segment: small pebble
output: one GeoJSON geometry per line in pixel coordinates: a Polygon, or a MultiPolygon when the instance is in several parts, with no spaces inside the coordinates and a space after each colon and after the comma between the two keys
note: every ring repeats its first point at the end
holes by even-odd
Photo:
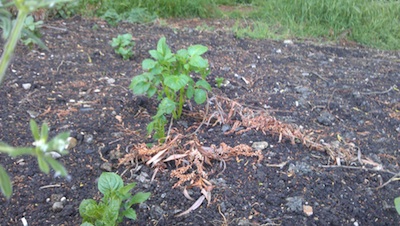
{"type": "Polygon", "coordinates": [[[84,142],[90,144],[92,144],[94,141],[94,136],[91,134],[88,134],[84,135],[84,142]]]}
{"type": "Polygon", "coordinates": [[[69,150],[75,147],[76,147],[77,143],[77,139],[73,137],[68,137],[67,139],[68,143],[66,149],[69,150]]]}
{"type": "Polygon", "coordinates": [[[104,171],[111,172],[112,171],[112,167],[111,163],[106,162],[100,165],[100,169],[102,169],[104,171]]]}
{"type": "Polygon", "coordinates": [[[31,87],[31,83],[25,83],[23,85],[22,83],[22,87],[26,90],[29,90],[31,87]]]}
{"type": "Polygon", "coordinates": [[[291,40],[284,40],[284,44],[293,44],[293,41],[291,40]]]}
{"type": "Polygon", "coordinates": [[[28,110],[27,112],[31,118],[35,118],[40,115],[39,114],[39,113],[35,111],[28,110]]]}
{"type": "Polygon", "coordinates": [[[252,148],[256,150],[263,150],[267,148],[269,144],[267,144],[269,143],[265,141],[261,141],[259,142],[255,142],[252,144],[252,148]]]}
{"type": "Polygon", "coordinates": [[[52,206],[52,211],[55,212],[60,212],[64,207],[62,202],[55,202],[52,206]]]}

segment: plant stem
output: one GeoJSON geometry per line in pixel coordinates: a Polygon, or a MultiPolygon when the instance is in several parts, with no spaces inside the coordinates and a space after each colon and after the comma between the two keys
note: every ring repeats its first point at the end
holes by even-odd
{"type": "Polygon", "coordinates": [[[0,85],[5,77],[6,71],[10,63],[17,43],[20,37],[21,32],[24,24],[24,22],[29,12],[20,10],[18,13],[17,19],[16,20],[16,24],[14,25],[10,35],[4,48],[2,56],[0,60],[0,85]]]}
{"type": "Polygon", "coordinates": [[[180,89],[179,99],[179,103],[177,117],[178,120],[181,116],[182,112],[185,99],[184,94],[185,96],[185,89],[183,88],[180,89]]]}

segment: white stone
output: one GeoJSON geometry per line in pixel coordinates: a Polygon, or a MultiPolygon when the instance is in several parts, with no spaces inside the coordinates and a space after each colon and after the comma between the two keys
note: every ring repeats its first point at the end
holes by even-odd
{"type": "Polygon", "coordinates": [[[263,150],[267,148],[269,144],[267,144],[269,143],[265,141],[261,141],[259,142],[255,142],[252,144],[252,148],[256,150],[263,150]]]}
{"type": "Polygon", "coordinates": [[[31,87],[31,83],[25,83],[23,85],[22,83],[22,87],[26,90],[29,90],[31,87]]]}
{"type": "Polygon", "coordinates": [[[284,44],[293,44],[293,41],[291,40],[284,40],[284,44]]]}

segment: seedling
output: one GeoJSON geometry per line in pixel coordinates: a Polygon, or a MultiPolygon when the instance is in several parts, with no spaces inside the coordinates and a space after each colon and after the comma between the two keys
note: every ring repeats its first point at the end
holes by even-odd
{"type": "Polygon", "coordinates": [[[35,23],[33,16],[30,15],[25,19],[24,24],[24,29],[23,34],[21,38],[21,40],[24,44],[25,45],[31,47],[35,44],[41,46],[42,44],[39,38],[40,38],[41,34],[40,35],[39,28],[42,26],[43,22],[44,21],[36,21],[35,23]],[[36,41],[39,40],[40,42],[36,41]]]}
{"type": "Polygon", "coordinates": [[[113,38],[111,44],[110,42],[111,45],[114,49],[115,53],[122,56],[123,58],[123,60],[128,60],[133,54],[133,53],[132,49],[135,44],[136,43],[132,41],[132,35],[128,33],[123,35],[118,35],[117,38],[113,38]]]}
{"type": "Polygon", "coordinates": [[[173,119],[179,119],[182,114],[183,107],[186,101],[193,98],[197,104],[201,104],[205,102],[207,98],[207,91],[211,90],[210,84],[206,81],[206,77],[209,73],[209,67],[208,60],[200,56],[205,53],[209,48],[201,45],[194,45],[184,49],[178,50],[176,54],[172,53],[170,48],[166,43],[165,37],[162,37],[158,42],[156,50],[150,50],[149,52],[153,59],[145,59],[142,63],[142,68],[147,71],[133,78],[130,87],[134,94],[147,94],[148,98],[157,94],[157,98],[160,102],[158,106],[157,113],[147,127],[147,130],[150,135],[155,130],[154,138],[158,140],[165,138],[165,126],[168,121],[165,115],[172,115],[173,119]],[[195,74],[200,75],[195,78],[195,74]]]}
{"type": "MultiPolygon", "coordinates": [[[[34,138],[35,142],[33,143],[34,147],[13,147],[6,144],[0,142],[0,151],[7,154],[12,157],[15,157],[23,155],[31,155],[37,158],[39,167],[41,171],[47,174],[50,172],[50,167],[55,170],[56,174],[66,177],[67,176],[67,172],[63,165],[57,161],[52,157],[53,153],[57,153],[61,155],[64,155],[68,153],[65,149],[67,148],[68,142],[69,133],[64,132],[59,134],[48,142],[48,134],[49,130],[47,124],[43,123],[40,131],[35,121],[31,119],[30,124],[31,131],[34,138]]],[[[8,198],[10,198],[12,193],[12,188],[11,181],[9,177],[4,168],[0,164],[0,188],[2,193],[8,198]]]]}
{"type": "Polygon", "coordinates": [[[216,85],[218,88],[222,88],[221,87],[224,81],[224,78],[222,77],[216,77],[215,80],[216,85]]]}
{"type": "Polygon", "coordinates": [[[142,203],[150,197],[150,193],[137,192],[133,197],[130,191],[135,187],[136,183],[131,183],[124,186],[122,178],[117,174],[109,172],[105,172],[101,174],[98,183],[98,189],[104,196],[99,203],[92,199],[86,199],[82,201],[79,207],[79,212],[83,220],[83,225],[87,226],[90,225],[105,225],[114,226],[122,222],[123,218],[126,217],[135,221],[137,217],[135,210],[131,208],[132,205],[142,203]]]}

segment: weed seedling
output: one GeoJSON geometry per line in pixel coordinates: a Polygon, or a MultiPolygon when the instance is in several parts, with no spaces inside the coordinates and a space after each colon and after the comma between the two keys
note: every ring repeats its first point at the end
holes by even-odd
{"type": "Polygon", "coordinates": [[[215,80],[216,85],[218,88],[222,88],[221,87],[224,81],[224,78],[222,77],[216,77],[215,80]]]}
{"type": "Polygon", "coordinates": [[[126,217],[135,221],[137,217],[135,210],[131,208],[132,205],[142,203],[150,197],[150,193],[139,192],[132,196],[131,191],[137,183],[131,183],[124,186],[122,178],[117,174],[109,172],[105,172],[101,174],[98,183],[98,189],[104,196],[99,203],[92,199],[86,199],[82,201],[79,207],[79,212],[83,220],[82,225],[86,226],[91,225],[103,225],[114,226],[122,222],[123,218],[126,217]]]}
{"type": "Polygon", "coordinates": [[[142,68],[147,71],[133,78],[130,87],[134,94],[147,94],[148,98],[157,94],[157,98],[160,102],[158,106],[157,113],[147,127],[147,130],[150,135],[155,130],[154,139],[159,140],[165,138],[165,126],[168,121],[165,115],[172,115],[173,119],[178,119],[181,117],[184,104],[187,100],[193,99],[197,104],[201,104],[205,102],[207,98],[207,91],[211,90],[210,84],[206,81],[206,77],[209,73],[209,67],[208,60],[204,59],[201,55],[205,53],[209,48],[201,45],[194,45],[184,49],[178,50],[177,53],[172,53],[170,48],[166,43],[165,37],[162,37],[158,42],[156,50],[150,50],[149,52],[153,59],[145,59],[142,63],[142,68]],[[195,78],[195,74],[200,75],[195,78]]]}
{"type": "MultiPolygon", "coordinates": [[[[31,131],[34,138],[35,142],[33,143],[34,147],[13,147],[1,142],[0,143],[0,153],[2,152],[7,154],[12,157],[15,157],[23,155],[31,155],[36,157],[38,162],[39,167],[41,171],[47,174],[50,172],[50,167],[59,175],[66,177],[67,176],[67,172],[63,165],[57,161],[52,157],[53,153],[57,153],[60,155],[64,155],[68,153],[65,149],[67,148],[68,142],[69,133],[61,133],[48,142],[48,134],[49,130],[47,124],[45,123],[42,124],[41,130],[40,131],[35,121],[31,119],[30,124],[31,131]]],[[[0,164],[0,189],[3,194],[8,198],[12,195],[12,188],[11,181],[7,173],[4,168],[0,164]]]]}
{"type": "Polygon", "coordinates": [[[35,23],[33,16],[30,15],[25,19],[24,23],[24,27],[25,29],[21,38],[21,40],[24,44],[25,45],[30,47],[31,49],[33,45],[36,44],[40,45],[37,40],[41,37],[41,35],[39,29],[42,26],[43,22],[44,21],[36,21],[35,23]]]}
{"type": "Polygon", "coordinates": [[[133,54],[132,48],[134,47],[135,43],[136,42],[132,41],[132,35],[128,33],[123,35],[118,35],[117,38],[113,38],[111,44],[110,42],[111,45],[114,49],[115,53],[122,56],[123,58],[123,60],[128,60],[133,54]]]}

